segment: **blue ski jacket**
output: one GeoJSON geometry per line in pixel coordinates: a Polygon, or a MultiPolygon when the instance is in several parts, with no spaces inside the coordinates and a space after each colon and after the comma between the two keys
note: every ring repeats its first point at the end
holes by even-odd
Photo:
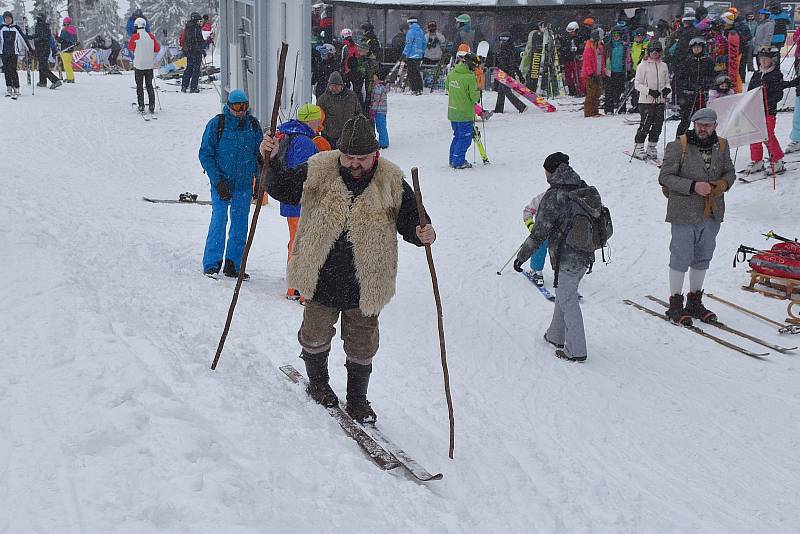
{"type": "Polygon", "coordinates": [[[226,179],[230,181],[234,191],[241,190],[246,188],[252,190],[252,181],[258,170],[259,146],[263,138],[263,132],[257,119],[248,113],[241,119],[233,116],[228,107],[224,105],[223,112],[225,119],[224,128],[218,140],[217,131],[220,118],[216,116],[209,121],[205,129],[199,151],[199,159],[203,168],[208,175],[212,186],[216,186],[221,179],[226,179]]]}
{"type": "MultiPolygon", "coordinates": [[[[287,169],[292,169],[306,162],[310,157],[318,152],[316,145],[312,139],[317,135],[309,126],[302,122],[295,119],[292,119],[278,126],[278,132],[291,136],[289,142],[284,159],[284,164],[287,169]]],[[[300,204],[291,204],[280,202],[280,215],[286,217],[299,217],[301,210],[300,204]]]]}
{"type": "Polygon", "coordinates": [[[406,35],[406,42],[403,54],[409,59],[422,59],[427,45],[425,35],[419,24],[412,22],[406,35]]]}

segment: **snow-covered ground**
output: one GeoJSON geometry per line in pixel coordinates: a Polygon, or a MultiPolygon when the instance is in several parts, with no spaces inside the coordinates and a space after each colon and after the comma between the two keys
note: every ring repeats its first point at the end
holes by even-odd
{"type": "MultiPolygon", "coordinates": [[[[219,110],[216,92],[159,94],[164,108],[157,121],[146,123],[131,110],[133,77],[79,75],[76,85],[0,103],[5,127],[0,232],[4,277],[0,292],[0,532],[140,533],[161,532],[292,533],[296,532],[511,533],[792,533],[800,523],[800,355],[771,353],[766,362],[751,359],[626,307],[621,299],[665,294],[669,231],[655,167],[624,157],[636,130],[617,117],[585,120],[580,112],[504,114],[487,121],[484,135],[492,165],[456,172],[446,166],[450,133],[444,95],[390,96],[388,158],[407,169],[418,165],[427,205],[439,237],[433,249],[442,290],[456,426],[455,460],[447,459],[448,427],[439,360],[435,310],[423,251],[402,242],[397,295],[381,316],[382,341],[369,394],[383,430],[428,468],[445,473],[442,481],[424,484],[376,468],[330,418],[277,370],[284,362],[300,366],[296,336],[303,308],[283,298],[287,229],[274,202],[264,208],[233,325],[218,370],[209,371],[234,285],[201,276],[201,255],[210,212],[208,206],[147,204],[140,197],[174,198],[186,190],[208,197],[208,183],[196,158],[204,123],[219,110]],[[581,285],[590,359],[582,365],[557,360],[541,338],[553,308],[526,279],[510,270],[494,274],[526,236],[520,210],[545,184],[541,161],[556,149],[568,153],[577,172],[599,188],[616,222],[611,264],[598,263],[581,285]]],[[[727,196],[728,210],[706,288],[781,320],[786,303],[743,292],[745,266],[731,267],[737,245],[766,246],[761,233],[768,230],[796,236],[800,167],[795,163],[773,191],[771,181],[735,186],[727,196]]],[[[725,321],[784,345],[800,340],[780,338],[771,327],[709,302],[725,321]]],[[[336,345],[331,366],[334,388],[345,389],[344,352],[336,345]]],[[[785,144],[792,115],[780,114],[778,130],[785,144]]],[[[743,148],[736,167],[747,164],[743,148]]],[[[668,122],[669,138],[678,123],[668,122]]]]}

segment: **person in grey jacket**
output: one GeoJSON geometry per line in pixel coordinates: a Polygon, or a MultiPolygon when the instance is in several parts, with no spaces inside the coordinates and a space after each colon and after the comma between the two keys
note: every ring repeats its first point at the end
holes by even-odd
{"type": "MultiPolygon", "coordinates": [[[[768,9],[761,9],[758,13],[758,23],[753,41],[753,54],[755,57],[762,47],[770,47],[775,27],[775,21],[770,18],[770,13],[768,9]]],[[[758,66],[753,70],[758,70],[758,66]]]]}
{"type": "Polygon", "coordinates": [[[556,299],[553,316],[544,337],[545,341],[556,347],[556,357],[572,361],[583,362],[588,356],[582,314],[579,301],[578,286],[582,278],[594,261],[594,252],[587,253],[577,250],[564,243],[571,222],[569,218],[569,192],[587,185],[569,165],[569,156],[557,151],[546,158],[544,164],[545,175],[550,186],[541,199],[532,231],[521,247],[514,264],[514,269],[520,273],[524,264],[546,239],[547,240],[551,265],[555,274],[556,299]]]}
{"type": "Polygon", "coordinates": [[[730,148],[726,140],[716,135],[717,117],[716,112],[710,108],[699,109],[692,117],[693,130],[688,130],[684,136],[668,144],[659,177],[659,183],[668,199],[666,221],[671,224],[669,275],[670,299],[666,317],[677,324],[690,325],[693,317],[705,322],[714,322],[717,318],[714,313],[705,308],[702,302],[704,279],[715,249],[717,235],[724,217],[725,208],[724,195],[736,181],[736,173],[730,154],[730,148]],[[684,308],[683,290],[684,276],[689,271],[689,291],[684,308]]]}

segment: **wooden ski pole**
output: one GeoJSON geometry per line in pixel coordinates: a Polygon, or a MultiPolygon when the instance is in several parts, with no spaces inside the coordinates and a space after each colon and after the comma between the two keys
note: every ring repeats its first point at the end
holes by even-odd
{"type": "MultiPolygon", "coordinates": [[[[257,192],[256,206],[252,218],[246,244],[244,249],[238,277],[230,305],[225,326],[218,344],[218,347],[211,366],[212,371],[216,368],[228,334],[244,276],[247,259],[253,241],[265,191],[266,176],[269,165],[269,154],[262,167],[257,192]]],[[[285,69],[285,62],[288,49],[288,44],[284,41],[281,46],[278,67],[277,83],[270,124],[270,136],[275,135],[282,94],[285,69]]]]}
{"type": "MultiPolygon", "coordinates": [[[[433,291],[437,310],[437,315],[441,360],[446,398],[448,407],[449,423],[449,450],[448,455],[450,459],[453,459],[454,444],[454,420],[452,400],[450,391],[449,374],[446,357],[446,350],[442,307],[437,277],[434,264],[430,245],[426,244],[425,248],[428,266],[431,275],[433,291]]],[[[419,224],[420,228],[424,228],[427,224],[418,177],[418,169],[414,166],[411,170],[413,185],[419,217],[419,224]]]]}

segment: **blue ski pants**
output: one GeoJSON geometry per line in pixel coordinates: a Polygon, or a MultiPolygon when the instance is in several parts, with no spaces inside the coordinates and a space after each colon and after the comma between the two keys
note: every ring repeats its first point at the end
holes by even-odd
{"type": "Polygon", "coordinates": [[[548,249],[548,242],[546,239],[539,248],[533,254],[530,259],[530,266],[531,270],[535,271],[539,271],[543,270],[547,255],[548,249]]]}
{"type": "Polygon", "coordinates": [[[387,117],[386,113],[376,113],[374,122],[377,130],[379,144],[380,148],[388,148],[389,144],[389,137],[387,127],[387,117]]]}
{"type": "Polygon", "coordinates": [[[212,213],[203,258],[203,269],[215,268],[219,269],[222,264],[223,256],[233,262],[238,272],[240,266],[248,230],[248,218],[252,194],[249,188],[234,189],[231,200],[226,202],[220,198],[215,187],[211,186],[212,213]],[[230,227],[227,233],[227,248],[226,245],[226,230],[230,211],[230,227]]]}
{"type": "Polygon", "coordinates": [[[473,121],[457,122],[450,122],[453,130],[453,138],[450,147],[449,163],[451,167],[456,167],[466,162],[466,154],[472,141],[473,131],[473,121]]]}

